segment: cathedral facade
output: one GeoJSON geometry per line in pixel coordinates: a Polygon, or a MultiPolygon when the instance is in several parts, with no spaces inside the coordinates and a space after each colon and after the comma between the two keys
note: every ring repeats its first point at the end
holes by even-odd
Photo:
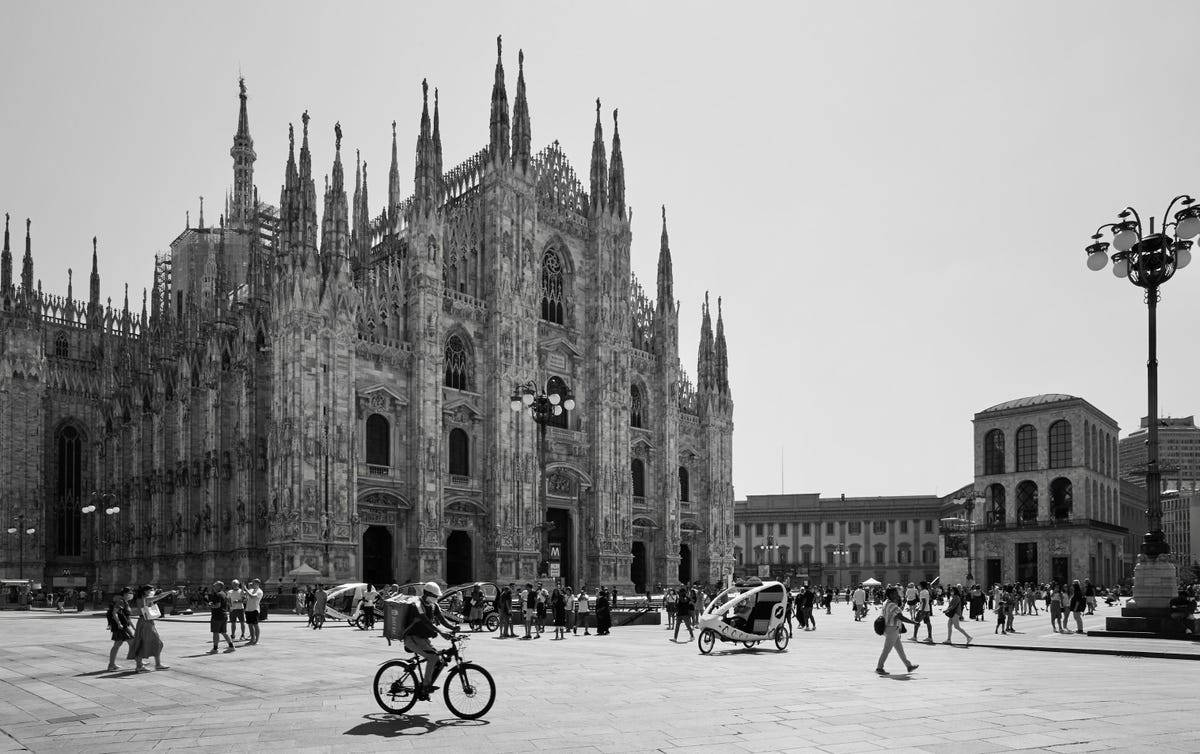
{"type": "Polygon", "coordinates": [[[556,142],[533,153],[522,58],[511,113],[499,48],[486,145],[456,167],[443,170],[437,92],[424,85],[411,196],[401,189],[394,128],[387,196],[381,212],[370,211],[366,164],[356,160],[349,203],[340,125],[333,126],[335,156],[318,209],[305,112],[298,153],[293,132],[278,207],[258,200],[245,84],[232,148],[234,182],[218,224],[206,226],[202,212],[155,260],[154,283],[138,310],[100,301],[99,258],[94,239],[88,301],[75,300],[69,271],[66,297],[44,294],[34,275],[29,221],[20,281],[14,280],[7,218],[0,295],[0,491],[5,517],[25,526],[0,549],[3,574],[44,580],[45,586],[198,583],[241,576],[288,584],[297,568],[317,569],[323,581],[525,580],[543,572],[573,585],[604,583],[629,589],[683,580],[718,580],[733,569],[732,409],[723,318],[704,304],[695,384],[678,357],[679,318],[664,208],[654,300],[645,294],[631,272],[630,220],[616,111],[608,144],[598,101],[587,191],[556,142]],[[573,395],[576,407],[552,418],[542,442],[530,412],[510,410],[511,396],[524,383],[548,394],[573,395]]]}

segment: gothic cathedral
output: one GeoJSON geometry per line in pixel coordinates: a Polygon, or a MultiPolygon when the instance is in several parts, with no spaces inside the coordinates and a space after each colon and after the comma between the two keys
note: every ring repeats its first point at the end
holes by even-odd
{"type": "Polygon", "coordinates": [[[510,113],[499,41],[487,145],[453,169],[443,170],[437,94],[424,85],[412,195],[402,196],[394,124],[387,200],[378,216],[369,211],[366,163],[356,159],[352,200],[348,206],[338,125],[333,126],[335,153],[318,217],[305,112],[298,159],[292,134],[278,208],[258,199],[244,81],[233,148],[233,186],[218,224],[206,226],[203,211],[155,260],[153,289],[143,293],[141,311],[101,303],[98,252],[94,238],[88,302],[74,299],[69,269],[66,297],[45,294],[34,276],[29,220],[20,280],[14,281],[7,214],[0,286],[0,494],[5,518],[22,522],[19,536],[7,535],[0,556],[4,576],[42,579],[47,587],[154,582],[165,586],[239,577],[288,584],[294,571],[316,569],[322,581],[526,580],[543,573],[573,585],[617,585],[623,592],[684,580],[717,581],[732,572],[732,403],[720,300],[715,324],[705,297],[695,385],[678,360],[678,316],[664,208],[655,299],[647,298],[631,272],[630,219],[616,110],[607,151],[598,101],[587,192],[556,142],[533,153],[522,58],[510,113]],[[551,418],[542,443],[530,412],[509,410],[514,390],[528,382],[545,395],[573,393],[575,407],[551,418]]]}

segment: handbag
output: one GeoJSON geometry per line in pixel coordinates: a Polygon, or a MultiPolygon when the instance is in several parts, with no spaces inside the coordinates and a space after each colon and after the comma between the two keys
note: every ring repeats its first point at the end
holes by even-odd
{"type": "Polygon", "coordinates": [[[145,614],[148,619],[153,620],[161,619],[162,615],[161,608],[156,604],[150,604],[145,610],[145,614]]]}
{"type": "Polygon", "coordinates": [[[875,619],[873,627],[876,634],[879,635],[883,635],[886,630],[886,624],[884,616],[881,614],[875,619]]]}

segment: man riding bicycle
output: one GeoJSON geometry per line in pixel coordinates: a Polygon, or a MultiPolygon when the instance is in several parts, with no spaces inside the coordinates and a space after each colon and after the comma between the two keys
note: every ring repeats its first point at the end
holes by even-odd
{"type": "Polygon", "coordinates": [[[457,630],[458,626],[449,622],[444,616],[438,604],[438,600],[442,595],[441,587],[435,582],[430,581],[424,585],[420,609],[402,635],[406,649],[425,660],[424,675],[421,688],[417,690],[417,699],[428,702],[429,695],[435,688],[431,684],[442,666],[441,656],[429,640],[437,635],[447,639],[457,630]],[[439,623],[450,631],[443,631],[438,628],[439,623]]]}

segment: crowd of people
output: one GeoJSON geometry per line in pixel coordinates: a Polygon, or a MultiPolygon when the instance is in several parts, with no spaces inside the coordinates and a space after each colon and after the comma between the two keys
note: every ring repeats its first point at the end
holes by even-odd
{"type": "MultiPolygon", "coordinates": [[[[164,616],[159,601],[179,597],[178,590],[159,591],[154,585],[148,584],[135,588],[127,587],[112,596],[106,612],[107,626],[112,640],[107,671],[118,671],[122,669],[116,662],[123,646],[127,645],[126,659],[135,661],[135,672],[150,671],[145,662],[153,658],[155,671],[170,669],[161,660],[164,644],[155,623],[164,616]]],[[[259,617],[264,595],[259,579],[251,579],[245,587],[235,578],[227,590],[222,581],[215,581],[204,595],[205,604],[210,611],[209,629],[212,635],[212,648],[208,654],[216,654],[219,650],[219,640],[225,640],[227,653],[235,651],[234,639],[246,642],[245,646],[257,645],[260,639],[259,617]]]]}

